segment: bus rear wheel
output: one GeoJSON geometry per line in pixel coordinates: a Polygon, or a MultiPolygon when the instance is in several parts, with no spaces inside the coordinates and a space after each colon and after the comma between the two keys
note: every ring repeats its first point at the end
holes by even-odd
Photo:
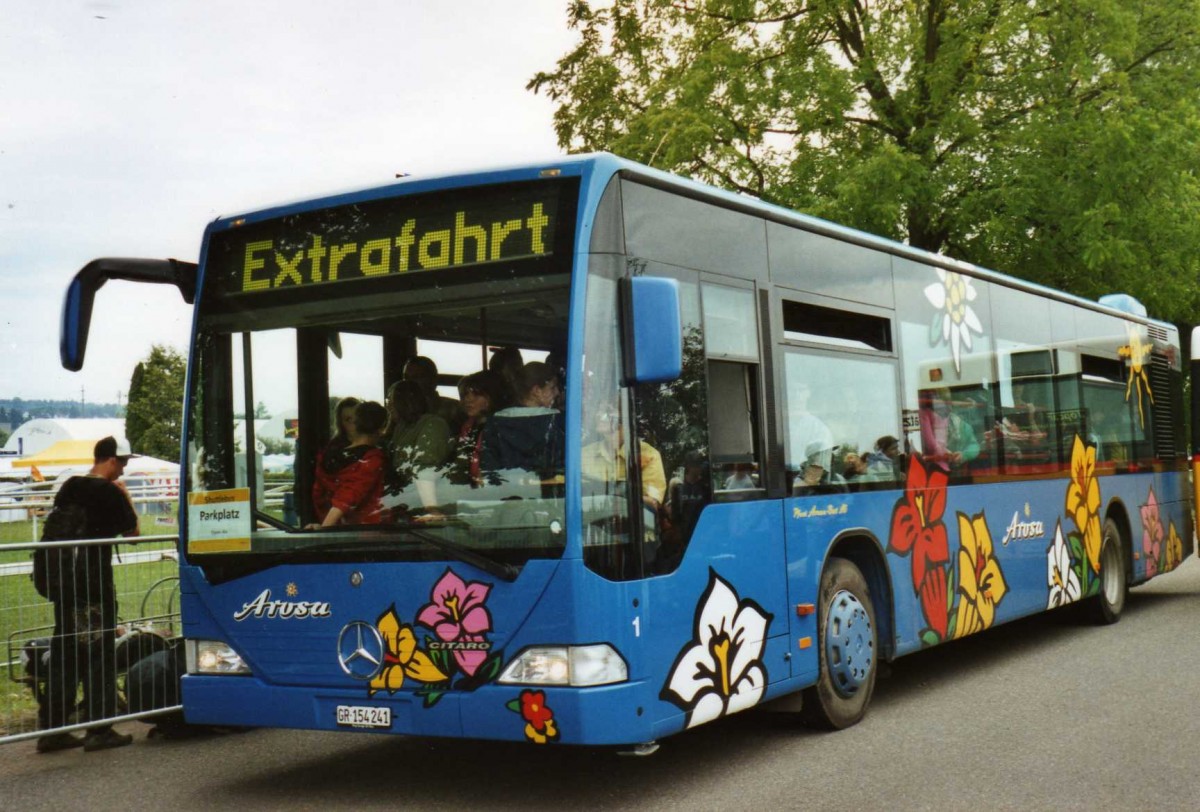
{"type": "Polygon", "coordinates": [[[1096,623],[1106,625],[1115,623],[1119,620],[1125,604],[1128,588],[1126,573],[1126,558],[1121,531],[1115,521],[1110,518],[1104,521],[1100,554],[1100,593],[1093,598],[1091,609],[1092,618],[1096,623]]]}
{"type": "Polygon", "coordinates": [[[818,598],[818,629],[819,677],[816,684],[805,690],[801,715],[809,725],[830,731],[851,727],[863,718],[872,695],[877,671],[876,660],[877,638],[874,609],[865,579],[857,566],[848,560],[834,557],[829,560],[822,575],[818,598]]]}

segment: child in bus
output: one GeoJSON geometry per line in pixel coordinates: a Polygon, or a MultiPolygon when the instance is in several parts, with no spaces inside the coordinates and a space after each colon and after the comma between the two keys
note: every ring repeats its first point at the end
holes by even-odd
{"type": "Polygon", "coordinates": [[[350,445],[350,436],[353,430],[353,418],[354,410],[361,402],[358,397],[344,397],[338,401],[334,410],[333,435],[323,450],[319,453],[318,458],[323,454],[327,455],[335,451],[346,448],[350,445]]]}
{"type": "Polygon", "coordinates": [[[308,525],[307,530],[343,524],[378,524],[384,520],[382,501],[386,457],[379,447],[387,421],[387,412],[379,403],[367,401],[355,406],[347,446],[318,454],[312,493],[313,506],[318,523],[308,525]]]}

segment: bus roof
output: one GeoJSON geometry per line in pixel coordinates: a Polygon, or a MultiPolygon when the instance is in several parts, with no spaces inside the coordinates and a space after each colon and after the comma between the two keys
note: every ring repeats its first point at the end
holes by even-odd
{"type": "Polygon", "coordinates": [[[1147,316],[1141,303],[1129,294],[1113,292],[1095,301],[852,228],[660,170],[603,152],[561,156],[542,162],[455,171],[425,176],[406,176],[380,186],[349,190],[218,218],[210,224],[209,231],[219,231],[234,226],[329,207],[352,204],[395,196],[474,186],[538,180],[553,177],[582,177],[599,193],[615,175],[698,200],[708,202],[874,250],[1102,312],[1175,330],[1173,324],[1147,316]]]}

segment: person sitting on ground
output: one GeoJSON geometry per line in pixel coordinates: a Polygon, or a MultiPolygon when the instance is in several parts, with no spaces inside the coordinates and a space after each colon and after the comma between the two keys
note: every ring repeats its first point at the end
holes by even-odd
{"type": "Polygon", "coordinates": [[[387,448],[390,459],[389,481],[387,485],[388,501],[403,510],[432,507],[436,502],[434,481],[450,453],[450,431],[446,420],[430,411],[425,397],[418,385],[410,381],[401,381],[392,385],[388,394],[388,403],[392,418],[387,448]]]}
{"type": "Polygon", "coordinates": [[[318,523],[310,524],[307,529],[358,524],[380,524],[385,518],[382,502],[386,456],[379,447],[387,422],[387,413],[383,406],[373,401],[365,401],[354,408],[352,426],[347,447],[323,451],[318,455],[312,492],[314,511],[318,523]]]}
{"type": "Polygon", "coordinates": [[[565,453],[565,433],[561,412],[552,407],[559,394],[557,374],[542,362],[530,362],[522,368],[518,381],[519,403],[495,413],[485,425],[481,458],[481,467],[486,481],[493,484],[513,478],[511,471],[523,472],[545,481],[561,475],[565,453]]]}

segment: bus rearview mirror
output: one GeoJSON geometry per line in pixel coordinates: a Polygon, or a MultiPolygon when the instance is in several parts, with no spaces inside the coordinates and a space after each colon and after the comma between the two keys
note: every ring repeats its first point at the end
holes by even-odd
{"type": "Polygon", "coordinates": [[[91,261],[79,271],[69,285],[63,306],[60,336],[60,357],[62,365],[70,371],[79,371],[83,366],[95,294],[110,278],[151,283],[173,284],[177,286],[186,302],[191,305],[195,300],[197,264],[171,259],[156,260],[152,259],[103,258],[91,261]]]}
{"type": "Polygon", "coordinates": [[[635,277],[621,280],[622,308],[624,340],[624,374],[626,384],[666,382],[677,379],[681,375],[682,345],[678,284],[676,280],[657,277],[635,277]]]}

